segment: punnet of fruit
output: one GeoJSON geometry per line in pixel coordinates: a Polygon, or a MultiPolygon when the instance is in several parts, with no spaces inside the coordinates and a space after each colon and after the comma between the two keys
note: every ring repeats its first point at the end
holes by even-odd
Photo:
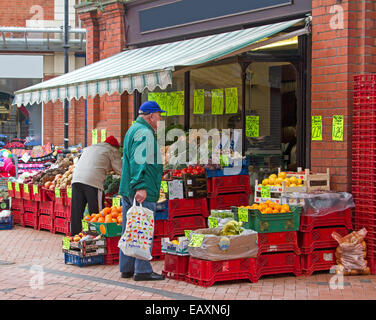
{"type": "Polygon", "coordinates": [[[262,181],[262,185],[265,186],[281,186],[284,181],[286,182],[286,187],[303,187],[303,183],[301,179],[294,176],[292,176],[288,178],[286,172],[280,172],[278,175],[274,174],[272,174],[267,178],[262,181]]]}
{"type": "Polygon", "coordinates": [[[122,215],[122,207],[113,206],[111,207],[107,207],[100,211],[98,214],[94,213],[90,215],[85,216],[84,219],[89,222],[110,223],[117,223],[115,224],[121,225],[123,220],[122,215]]]}
{"type": "Polygon", "coordinates": [[[282,204],[282,205],[275,203],[270,200],[265,201],[267,202],[258,203],[252,204],[254,205],[243,207],[245,206],[238,208],[244,208],[258,210],[263,214],[273,214],[284,213],[288,213],[292,212],[288,204],[282,204]]]}

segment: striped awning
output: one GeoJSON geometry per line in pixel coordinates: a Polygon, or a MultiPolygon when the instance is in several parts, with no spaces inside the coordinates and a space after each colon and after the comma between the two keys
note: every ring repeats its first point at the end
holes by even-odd
{"type": "Polygon", "coordinates": [[[270,37],[290,27],[302,22],[303,18],[294,20],[230,32],[209,36],[128,50],[76,70],[15,92],[14,104],[18,106],[37,103],[62,101],[66,98],[69,100],[99,96],[116,93],[121,94],[126,91],[131,94],[135,89],[142,93],[145,89],[152,91],[157,87],[164,89],[172,83],[172,73],[179,67],[186,67],[200,65],[215,60],[238,54],[257,42],[260,46],[269,41],[270,37]]]}

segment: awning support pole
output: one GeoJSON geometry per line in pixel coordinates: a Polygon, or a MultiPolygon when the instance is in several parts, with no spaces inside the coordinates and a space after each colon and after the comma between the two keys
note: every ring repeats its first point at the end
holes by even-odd
{"type": "MultiPolygon", "coordinates": [[[[64,12],[65,16],[64,17],[64,59],[65,73],[69,73],[69,54],[69,20],[68,22],[69,16],[69,12],[68,14],[69,7],[68,0],[65,0],[64,7],[65,7],[64,12]]],[[[68,133],[69,123],[68,125],[69,119],[69,103],[68,98],[64,99],[64,149],[67,153],[68,152],[68,148],[69,142],[68,133]]]]}

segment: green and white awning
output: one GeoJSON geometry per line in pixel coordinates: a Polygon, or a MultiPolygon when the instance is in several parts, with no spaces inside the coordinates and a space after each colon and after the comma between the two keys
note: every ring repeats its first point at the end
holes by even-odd
{"type": "MultiPolygon", "coordinates": [[[[69,100],[99,96],[116,93],[121,94],[126,91],[131,94],[135,90],[142,92],[146,89],[152,91],[157,87],[164,89],[172,83],[172,74],[176,67],[186,67],[198,65],[217,60],[249,50],[250,46],[256,43],[260,46],[270,43],[270,37],[288,28],[304,21],[304,18],[295,20],[203,37],[141,48],[127,50],[113,56],[57,77],[23,89],[16,92],[13,104],[18,106],[37,103],[62,101],[66,98],[69,100]],[[268,40],[260,41],[268,38],[268,40]]],[[[305,27],[302,34],[307,33],[305,27]]]]}

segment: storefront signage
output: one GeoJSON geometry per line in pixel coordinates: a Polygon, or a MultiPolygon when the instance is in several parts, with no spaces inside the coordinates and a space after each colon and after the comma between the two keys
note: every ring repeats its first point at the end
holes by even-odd
{"type": "Polygon", "coordinates": [[[203,89],[196,89],[198,90],[194,90],[194,107],[193,114],[204,114],[204,108],[205,94],[205,90],[203,89]]]}
{"type": "Polygon", "coordinates": [[[344,131],[344,116],[342,115],[333,115],[332,130],[332,140],[337,141],[343,141],[344,131]]]}
{"type": "Polygon", "coordinates": [[[93,129],[92,132],[92,145],[97,144],[98,142],[98,131],[97,129],[93,129]]]}
{"type": "Polygon", "coordinates": [[[230,114],[237,113],[238,111],[238,88],[236,87],[234,88],[226,88],[225,90],[226,110],[226,114],[230,114]]]}
{"type": "Polygon", "coordinates": [[[262,0],[254,1],[234,0],[230,1],[224,0],[181,0],[163,4],[159,4],[151,8],[144,9],[139,11],[140,25],[140,32],[154,31],[183,25],[187,25],[223,17],[229,17],[269,8],[293,4],[291,0],[262,0]]]}
{"type": "Polygon", "coordinates": [[[246,136],[249,137],[259,137],[259,116],[246,116],[246,136]]]}
{"type": "Polygon", "coordinates": [[[162,115],[171,116],[177,116],[184,115],[184,91],[176,91],[174,92],[158,92],[148,93],[148,101],[153,101],[157,102],[160,107],[167,112],[167,115],[162,112],[162,115]]]}
{"type": "Polygon", "coordinates": [[[215,115],[222,115],[224,110],[224,96],[223,89],[213,89],[211,90],[212,100],[212,114],[215,115]]]}
{"type": "Polygon", "coordinates": [[[321,141],[322,139],[322,116],[312,116],[312,141],[321,141]]]}
{"type": "Polygon", "coordinates": [[[105,129],[101,129],[101,142],[104,142],[107,138],[107,130],[105,129]]]}

